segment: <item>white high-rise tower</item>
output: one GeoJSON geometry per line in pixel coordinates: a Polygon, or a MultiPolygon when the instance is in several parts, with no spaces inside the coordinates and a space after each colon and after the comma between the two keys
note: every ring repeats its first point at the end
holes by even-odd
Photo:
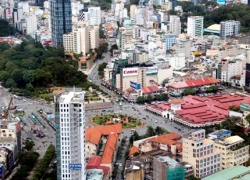
{"type": "Polygon", "coordinates": [[[85,159],[84,137],[85,132],[84,131],[85,116],[84,93],[82,92],[76,92],[75,87],[73,91],[67,91],[55,97],[55,109],[56,115],[55,113],[56,123],[56,140],[57,162],[57,180],[86,180],[85,159]]]}

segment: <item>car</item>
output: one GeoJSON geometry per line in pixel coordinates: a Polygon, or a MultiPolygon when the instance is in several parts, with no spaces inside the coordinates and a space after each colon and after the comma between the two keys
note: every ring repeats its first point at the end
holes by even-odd
{"type": "Polygon", "coordinates": [[[143,119],[146,120],[145,116],[143,119]]]}
{"type": "Polygon", "coordinates": [[[106,112],[106,110],[102,110],[102,112],[106,112]]]}

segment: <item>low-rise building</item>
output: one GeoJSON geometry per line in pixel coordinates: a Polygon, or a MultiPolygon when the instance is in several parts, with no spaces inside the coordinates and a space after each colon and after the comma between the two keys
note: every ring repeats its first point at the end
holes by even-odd
{"type": "Polygon", "coordinates": [[[185,167],[183,166],[175,160],[167,156],[157,156],[153,158],[153,180],[166,180],[173,179],[184,180],[185,178],[185,167]]]}
{"type": "Polygon", "coordinates": [[[198,178],[201,178],[212,174],[221,170],[221,155],[220,151],[215,148],[215,144],[214,141],[205,138],[205,131],[204,129],[200,129],[193,132],[186,133],[183,137],[183,150],[182,155],[183,159],[181,159],[185,162],[187,162],[193,166],[194,172],[194,176],[198,178]]]}
{"type": "Polygon", "coordinates": [[[221,165],[222,169],[225,169],[233,166],[240,165],[245,165],[249,158],[249,147],[250,146],[245,143],[244,144],[244,139],[238,136],[229,136],[231,135],[231,131],[225,130],[220,130],[215,132],[208,135],[215,143],[215,149],[221,151],[221,165]]]}
{"type": "Polygon", "coordinates": [[[198,90],[198,89],[205,90],[204,88],[208,87],[206,86],[218,85],[220,82],[221,81],[212,77],[208,78],[203,78],[191,80],[189,80],[181,82],[176,82],[168,85],[169,91],[175,93],[175,94],[179,94],[183,92],[183,91],[187,89],[191,89],[198,90]]]}
{"type": "Polygon", "coordinates": [[[182,144],[180,141],[181,137],[180,135],[173,132],[170,133],[161,135],[154,136],[149,138],[141,139],[143,140],[134,141],[133,146],[139,148],[139,151],[144,153],[159,149],[170,152],[171,153],[174,155],[180,155],[182,151],[182,144]]]}
{"type": "Polygon", "coordinates": [[[241,166],[234,166],[229,168],[228,168],[215,173],[211,175],[204,178],[201,179],[203,180],[235,180],[248,180],[250,177],[250,169],[249,167],[241,166]]]}

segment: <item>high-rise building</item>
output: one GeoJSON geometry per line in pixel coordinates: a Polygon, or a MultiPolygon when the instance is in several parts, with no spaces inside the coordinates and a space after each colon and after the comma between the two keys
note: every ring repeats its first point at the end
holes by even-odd
{"type": "Polygon", "coordinates": [[[220,151],[216,149],[213,141],[205,138],[205,129],[201,129],[196,131],[185,134],[183,138],[183,162],[187,162],[193,166],[194,172],[194,176],[198,178],[201,178],[209,175],[219,171],[221,170],[221,160],[220,151]]]}
{"type": "Polygon", "coordinates": [[[92,49],[99,48],[99,39],[100,41],[99,36],[99,27],[97,26],[92,26],[91,28],[90,26],[89,35],[89,47],[92,49]]]}
{"type": "Polygon", "coordinates": [[[189,18],[188,16],[187,27],[187,34],[192,37],[194,38],[197,37],[202,37],[203,35],[203,23],[204,17],[202,16],[190,16],[189,18]]]}
{"type": "Polygon", "coordinates": [[[35,15],[31,15],[33,16],[26,17],[26,33],[27,35],[32,34],[34,35],[35,31],[37,31],[37,17],[35,15]]]}
{"type": "Polygon", "coordinates": [[[52,38],[52,45],[55,46],[62,46],[63,44],[63,34],[67,33],[72,31],[72,19],[71,4],[71,0],[51,0],[51,20],[52,38]]]}
{"type": "Polygon", "coordinates": [[[170,32],[173,34],[177,35],[181,34],[181,26],[180,17],[175,15],[171,15],[170,18],[169,22],[170,26],[170,32]]]}
{"type": "Polygon", "coordinates": [[[73,29],[73,32],[68,33],[63,35],[63,44],[65,51],[72,52],[79,54],[81,53],[84,55],[89,52],[90,48],[91,49],[99,48],[99,27],[97,26],[93,26],[89,27],[88,23],[82,23],[79,20],[78,27],[73,29]]]}
{"type": "Polygon", "coordinates": [[[225,21],[220,23],[220,35],[221,39],[226,40],[226,38],[232,36],[236,35],[240,33],[240,21],[237,21],[232,20],[228,21],[225,21]]]}
{"type": "Polygon", "coordinates": [[[23,20],[23,9],[21,8],[14,8],[13,11],[13,20],[14,28],[18,30],[19,31],[21,31],[20,23],[22,18],[23,20]]]}
{"type": "Polygon", "coordinates": [[[85,152],[84,141],[85,133],[84,131],[85,115],[84,94],[81,89],[79,90],[74,88],[74,91],[69,90],[55,97],[55,108],[56,130],[56,141],[57,163],[57,180],[86,180],[85,161],[85,152]]]}

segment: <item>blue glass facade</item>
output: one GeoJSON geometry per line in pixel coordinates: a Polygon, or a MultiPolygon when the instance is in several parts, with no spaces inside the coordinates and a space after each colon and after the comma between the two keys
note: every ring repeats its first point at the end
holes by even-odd
{"type": "Polygon", "coordinates": [[[51,19],[52,37],[52,45],[55,46],[62,46],[63,44],[63,34],[65,33],[72,32],[72,19],[71,4],[71,0],[51,0],[51,19]]]}

